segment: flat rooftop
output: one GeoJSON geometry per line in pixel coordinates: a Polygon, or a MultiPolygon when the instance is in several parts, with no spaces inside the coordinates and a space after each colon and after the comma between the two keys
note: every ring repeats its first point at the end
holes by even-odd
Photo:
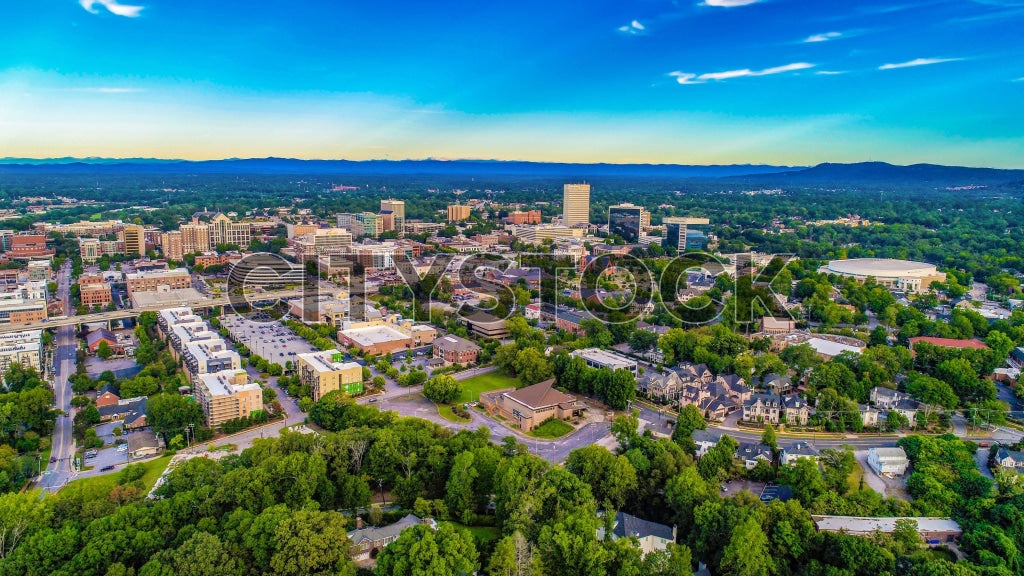
{"type": "Polygon", "coordinates": [[[887,534],[894,531],[897,520],[904,519],[914,520],[917,524],[919,531],[932,532],[961,532],[961,528],[957,522],[949,518],[929,517],[911,517],[907,518],[891,517],[864,517],[842,516],[815,516],[813,518],[819,530],[838,532],[844,530],[853,533],[869,533],[877,530],[887,534]]]}
{"type": "Polygon", "coordinates": [[[574,356],[578,356],[595,363],[610,367],[619,368],[631,368],[637,364],[636,361],[612,352],[596,348],[588,348],[575,351],[570,355],[574,356]]]}
{"type": "Polygon", "coordinates": [[[410,338],[411,337],[390,326],[372,326],[368,327],[343,330],[341,333],[345,336],[361,346],[371,346],[377,344],[396,341],[410,338]]]}
{"type": "Polygon", "coordinates": [[[139,308],[165,306],[186,303],[190,305],[197,304],[201,304],[208,299],[192,287],[180,289],[173,289],[165,291],[155,291],[133,292],[131,298],[134,307],[139,308]]]}
{"type": "Polygon", "coordinates": [[[334,355],[342,354],[337,349],[303,354],[298,355],[299,358],[304,360],[320,372],[332,372],[354,368],[363,369],[360,364],[353,362],[337,362],[333,361],[334,355]]]}

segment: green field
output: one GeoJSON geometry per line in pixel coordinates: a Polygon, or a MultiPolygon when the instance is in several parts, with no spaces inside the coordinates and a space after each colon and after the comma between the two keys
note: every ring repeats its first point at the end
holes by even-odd
{"type": "Polygon", "coordinates": [[[473,377],[466,380],[461,381],[462,391],[455,401],[461,403],[478,401],[481,393],[499,389],[513,387],[517,388],[523,386],[518,378],[511,377],[498,372],[492,372],[473,377]]]}
{"type": "MultiPolygon", "coordinates": [[[[101,487],[107,492],[113,489],[118,483],[118,478],[123,467],[118,467],[118,469],[107,474],[103,475],[80,479],[69,483],[65,489],[76,487],[80,489],[101,487]]],[[[140,463],[146,468],[146,472],[142,479],[147,491],[152,489],[160,475],[162,474],[171,458],[171,456],[163,456],[158,458],[146,460],[140,463]]]]}
{"type": "Polygon", "coordinates": [[[550,420],[545,422],[527,434],[533,437],[550,439],[562,437],[575,429],[569,424],[560,420],[550,420]]]}
{"type": "Polygon", "coordinates": [[[496,541],[500,538],[500,532],[497,527],[489,526],[467,526],[457,522],[449,522],[458,528],[468,530],[479,542],[488,543],[496,541]]]}

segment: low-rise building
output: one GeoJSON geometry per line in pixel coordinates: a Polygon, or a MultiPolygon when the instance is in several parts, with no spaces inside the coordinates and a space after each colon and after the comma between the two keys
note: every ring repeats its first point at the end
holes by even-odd
{"type": "Polygon", "coordinates": [[[481,394],[480,401],[491,414],[498,414],[516,424],[521,430],[530,431],[549,418],[562,419],[579,416],[584,408],[574,396],[554,389],[554,378],[546,381],[519,389],[507,389],[481,394]]]}
{"type": "Polygon", "coordinates": [[[0,294],[0,324],[23,325],[38,322],[47,319],[47,307],[45,299],[26,298],[21,290],[14,292],[0,294]]]}
{"type": "Polygon", "coordinates": [[[743,421],[769,423],[774,425],[782,422],[802,425],[806,425],[810,413],[807,403],[799,397],[794,395],[782,396],[771,394],[754,394],[743,403],[743,421]]]}
{"type": "Polygon", "coordinates": [[[570,352],[570,356],[582,358],[589,367],[597,369],[607,368],[613,371],[621,369],[628,370],[636,379],[638,372],[638,365],[636,361],[616,353],[596,348],[586,348],[570,352]]]}
{"type": "Polygon", "coordinates": [[[1004,446],[1000,446],[997,451],[995,460],[998,466],[1005,469],[1009,469],[1018,471],[1024,468],[1024,453],[1014,450],[1009,449],[1004,446]]]}
{"type": "Polygon", "coordinates": [[[363,393],[362,366],[356,362],[344,362],[344,353],[333,349],[326,351],[298,354],[296,369],[301,382],[310,387],[312,400],[317,401],[325,395],[336,390],[341,390],[352,397],[363,393]]]}
{"type": "Polygon", "coordinates": [[[262,391],[258,384],[249,382],[246,370],[233,369],[199,375],[195,380],[193,391],[196,399],[202,408],[207,426],[216,427],[230,420],[248,417],[253,413],[264,409],[262,391]]]}
{"type": "Polygon", "coordinates": [[[962,535],[962,530],[957,522],[949,518],[929,517],[863,517],[812,515],[812,519],[819,531],[842,532],[858,536],[868,536],[877,532],[892,534],[900,521],[912,521],[917,527],[917,531],[925,542],[930,545],[953,542],[962,535]]]}
{"type": "Polygon", "coordinates": [[[740,443],[734,456],[743,463],[746,469],[750,470],[756,467],[757,463],[762,461],[767,464],[771,464],[773,460],[771,448],[765,444],[757,443],[740,443]]]}
{"type": "Polygon", "coordinates": [[[462,318],[463,324],[473,333],[485,338],[500,339],[507,338],[509,333],[504,320],[483,311],[478,311],[470,315],[462,318]]]}
{"type": "Polygon", "coordinates": [[[154,456],[160,453],[164,448],[164,442],[154,434],[151,430],[141,430],[128,435],[128,451],[131,458],[138,459],[154,456]]]}
{"type": "Polygon", "coordinates": [[[468,365],[476,363],[481,348],[471,341],[451,334],[439,338],[434,340],[432,348],[434,357],[443,359],[446,364],[455,364],[468,365]]]}
{"type": "MultiPolygon", "coordinates": [[[[655,552],[666,550],[669,543],[674,543],[676,539],[676,528],[650,521],[619,511],[612,522],[611,540],[616,540],[622,538],[635,538],[642,555],[646,555],[655,552]]],[[[597,538],[601,541],[605,540],[605,529],[603,523],[597,530],[597,538]]]]}
{"type": "Polygon", "coordinates": [[[355,347],[364,352],[372,354],[382,354],[391,353],[431,344],[436,337],[436,329],[426,324],[417,324],[396,314],[392,314],[385,317],[359,322],[343,322],[343,328],[338,333],[338,339],[343,345],[355,347]]]}
{"type": "Polygon", "coordinates": [[[192,287],[192,278],[187,270],[179,268],[171,270],[156,270],[148,272],[139,272],[127,274],[126,284],[129,297],[135,292],[157,291],[161,289],[184,289],[192,287]]]}
{"type": "Polygon", "coordinates": [[[356,529],[348,533],[348,538],[350,545],[349,553],[352,560],[357,562],[372,559],[374,550],[379,552],[397,539],[403,531],[416,525],[426,523],[432,526],[435,524],[431,521],[427,522],[414,515],[410,514],[392,524],[380,527],[364,526],[361,519],[357,517],[356,522],[356,529]]]}
{"type": "Polygon", "coordinates": [[[17,332],[0,334],[0,379],[6,374],[11,365],[16,363],[25,368],[34,368],[38,373],[42,371],[43,350],[41,329],[17,332]]]}
{"type": "Polygon", "coordinates": [[[905,452],[902,447],[883,447],[881,448],[870,448],[868,455],[867,462],[877,475],[882,475],[900,476],[904,475],[909,465],[909,461],[905,452]]]}
{"type": "Polygon", "coordinates": [[[92,284],[88,284],[80,283],[80,300],[83,305],[88,307],[101,306],[108,306],[112,301],[112,294],[110,285],[106,283],[92,284]]]}
{"type": "Polygon", "coordinates": [[[802,458],[810,459],[816,461],[819,456],[819,451],[815,448],[806,442],[800,441],[782,449],[780,456],[780,461],[783,466],[793,464],[798,460],[802,458]]]}

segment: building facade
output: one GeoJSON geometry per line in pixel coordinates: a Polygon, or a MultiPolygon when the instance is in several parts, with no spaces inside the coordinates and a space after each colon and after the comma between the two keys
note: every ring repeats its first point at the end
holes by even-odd
{"type": "Polygon", "coordinates": [[[340,390],[352,397],[363,393],[362,365],[352,362],[344,362],[344,354],[335,349],[324,351],[296,355],[297,363],[296,369],[301,382],[310,387],[312,400],[317,401],[325,395],[336,390],[340,390]]]}
{"type": "Polygon", "coordinates": [[[580,225],[589,225],[590,209],[590,200],[591,186],[588,184],[565,184],[563,187],[563,223],[565,226],[572,227],[580,225]]]}

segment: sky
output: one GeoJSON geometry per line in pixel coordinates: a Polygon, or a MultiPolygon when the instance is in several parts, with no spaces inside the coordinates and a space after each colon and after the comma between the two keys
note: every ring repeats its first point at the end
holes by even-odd
{"type": "Polygon", "coordinates": [[[393,1],[73,0],[11,0],[0,4],[0,158],[133,157],[202,159],[267,157],[372,159],[467,158],[572,162],[811,165],[821,162],[879,161],[1024,168],[1024,0],[858,1],[740,0],[393,1]]]}

